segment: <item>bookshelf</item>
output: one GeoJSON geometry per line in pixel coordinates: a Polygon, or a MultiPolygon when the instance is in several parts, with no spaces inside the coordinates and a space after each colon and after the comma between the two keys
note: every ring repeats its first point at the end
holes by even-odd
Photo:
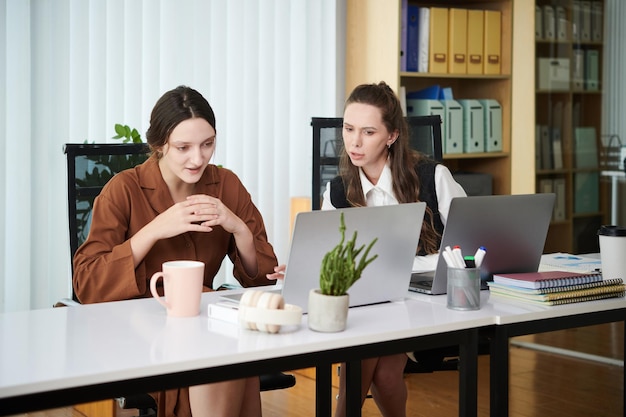
{"type": "Polygon", "coordinates": [[[536,119],[535,138],[536,159],[535,166],[537,192],[557,192],[557,205],[549,230],[545,248],[546,252],[588,253],[599,251],[597,232],[600,226],[608,221],[608,188],[600,179],[600,147],[602,131],[602,74],[604,1],[554,0],[538,0],[535,4],[536,95],[535,106],[536,119]]]}
{"type": "Polygon", "coordinates": [[[376,82],[384,80],[398,93],[402,86],[408,93],[436,85],[451,88],[455,99],[496,99],[502,107],[502,151],[494,152],[444,154],[444,163],[454,172],[473,172],[490,174],[493,179],[493,194],[533,193],[535,179],[527,164],[533,164],[534,152],[534,142],[522,129],[516,130],[515,126],[534,126],[534,114],[528,107],[532,109],[534,101],[531,85],[535,81],[526,77],[533,69],[534,56],[528,45],[534,43],[533,32],[533,8],[526,2],[507,0],[459,1],[419,1],[409,0],[408,4],[424,7],[456,8],[497,11],[501,13],[501,68],[498,74],[464,74],[401,72],[400,54],[402,33],[401,14],[402,0],[387,2],[372,0],[347,0],[346,95],[358,84],[376,82]],[[520,84],[513,75],[512,64],[514,59],[519,63],[520,84]],[[526,48],[514,46],[526,43],[526,48]]]}

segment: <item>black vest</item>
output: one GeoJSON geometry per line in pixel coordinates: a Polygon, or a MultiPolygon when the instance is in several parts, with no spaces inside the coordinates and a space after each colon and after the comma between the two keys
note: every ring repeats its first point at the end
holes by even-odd
{"type": "MultiPolygon", "coordinates": [[[[420,201],[425,202],[431,210],[435,220],[433,221],[436,230],[440,236],[443,232],[444,227],[439,214],[436,190],[435,187],[435,169],[438,163],[434,161],[422,161],[414,167],[420,180],[420,201]]],[[[331,204],[336,208],[347,208],[352,206],[347,200],[343,180],[340,175],[331,180],[330,191],[330,196],[331,204]]],[[[430,222],[430,216],[427,211],[423,220],[430,222]]],[[[427,255],[421,249],[419,255],[427,255]]],[[[440,238],[438,244],[440,244],[440,238]]]]}

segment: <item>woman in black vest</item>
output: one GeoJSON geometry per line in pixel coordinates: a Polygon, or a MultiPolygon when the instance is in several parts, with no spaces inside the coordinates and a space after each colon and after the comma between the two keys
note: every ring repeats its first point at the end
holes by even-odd
{"type": "MultiPolygon", "coordinates": [[[[343,147],[340,162],[340,175],[328,183],[323,198],[322,210],[349,207],[387,205],[422,201],[428,203],[416,254],[435,269],[437,254],[452,197],[466,196],[464,190],[453,178],[448,168],[409,148],[408,124],[402,113],[400,100],[385,82],[377,84],[366,84],[355,87],[344,106],[343,147]]],[[[406,416],[407,389],[402,376],[408,355],[398,354],[362,361],[362,402],[370,389],[378,407],[384,417],[406,416]]],[[[340,377],[340,390],[335,417],[345,416],[345,375],[340,377]]]]}

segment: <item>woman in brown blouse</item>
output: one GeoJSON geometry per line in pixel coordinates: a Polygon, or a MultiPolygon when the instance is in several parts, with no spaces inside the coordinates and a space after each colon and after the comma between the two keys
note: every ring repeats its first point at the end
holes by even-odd
{"type": "MultiPolygon", "coordinates": [[[[216,147],[216,127],[214,111],[202,95],[189,87],[181,86],[164,94],[157,102],[151,114],[150,125],[146,135],[152,154],[145,163],[115,175],[106,185],[94,203],[91,227],[88,238],[75,254],[73,287],[80,302],[89,303],[150,297],[149,281],[152,274],[161,270],[162,262],[179,259],[199,260],[205,263],[204,291],[212,290],[214,278],[226,255],[233,261],[235,277],[244,287],[273,284],[267,275],[273,273],[278,261],[268,240],[262,217],[244,186],[233,172],[209,163],[216,147]]],[[[256,377],[155,393],[161,417],[184,416],[216,416],[261,416],[259,379],[256,377]]]]}

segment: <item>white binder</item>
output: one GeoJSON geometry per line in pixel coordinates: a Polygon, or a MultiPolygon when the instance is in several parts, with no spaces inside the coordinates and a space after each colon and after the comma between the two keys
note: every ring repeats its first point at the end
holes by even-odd
{"type": "Polygon", "coordinates": [[[556,30],[555,11],[553,7],[549,5],[545,5],[543,8],[543,40],[556,40],[556,30]]]}
{"type": "Polygon", "coordinates": [[[585,82],[584,76],[585,56],[585,50],[578,48],[573,48],[572,65],[572,89],[575,91],[583,91],[585,82]]]}
{"type": "Polygon", "coordinates": [[[600,1],[592,1],[591,8],[591,41],[596,42],[601,42],[603,37],[603,24],[602,26],[603,18],[603,3],[600,1]]]}
{"type": "Polygon", "coordinates": [[[439,100],[427,99],[408,99],[407,102],[407,116],[420,116],[435,115],[439,115],[443,123],[445,116],[445,110],[443,104],[439,100]]]}
{"type": "Polygon", "coordinates": [[[498,152],[502,151],[502,107],[498,101],[491,99],[482,99],[484,100],[479,100],[483,107],[484,115],[484,122],[485,152],[498,152]]]}
{"type": "Polygon", "coordinates": [[[581,38],[582,22],[581,7],[580,0],[572,0],[572,40],[575,42],[580,42],[581,38]]]}
{"type": "Polygon", "coordinates": [[[477,100],[458,100],[463,110],[463,148],[465,153],[480,153],[485,151],[484,114],[484,110],[482,104],[477,100]]]}
{"type": "Polygon", "coordinates": [[[535,36],[536,40],[542,40],[543,38],[543,15],[542,10],[540,6],[535,6],[535,36]]]}
{"type": "Polygon", "coordinates": [[[444,129],[443,130],[444,137],[443,141],[444,147],[443,154],[454,154],[463,153],[463,111],[461,106],[456,100],[442,100],[441,103],[443,104],[445,112],[445,116],[443,124],[444,129]]]}
{"type": "Polygon", "coordinates": [[[567,40],[568,36],[568,20],[567,20],[565,8],[561,6],[556,6],[555,9],[556,34],[556,39],[562,41],[567,40]]]}
{"type": "Polygon", "coordinates": [[[591,1],[584,0],[580,2],[581,23],[580,40],[582,42],[589,42],[591,39],[591,1]]]}

